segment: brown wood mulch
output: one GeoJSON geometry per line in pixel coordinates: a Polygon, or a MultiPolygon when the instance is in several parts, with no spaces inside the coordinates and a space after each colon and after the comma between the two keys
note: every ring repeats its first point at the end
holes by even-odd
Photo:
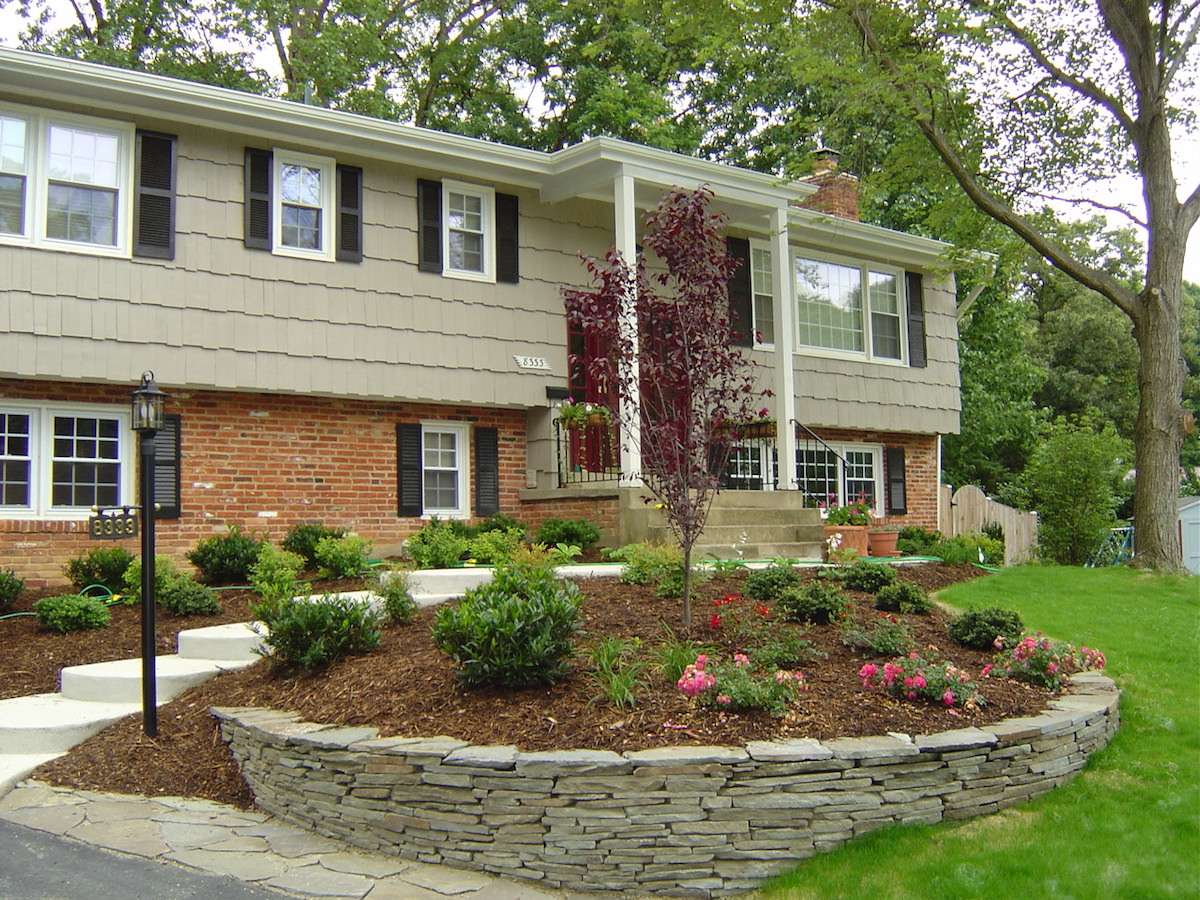
{"type": "MultiPolygon", "coordinates": [[[[142,656],[140,606],[110,606],[111,622],[106,628],[63,634],[42,629],[34,616],[21,616],[0,621],[0,699],[32,694],[56,692],[59,688],[59,672],[66,667],[142,656]]],[[[217,615],[176,617],[159,607],[154,618],[157,654],[175,654],[177,634],[183,630],[252,620],[250,605],[257,597],[252,591],[217,588],[222,611],[217,615]]],[[[9,612],[29,611],[39,598],[71,592],[68,587],[59,587],[22,593],[9,612]]],[[[363,586],[362,579],[318,582],[314,591],[357,590],[363,586]]]]}
{"type": "MultiPolygon", "coordinates": [[[[151,795],[184,794],[247,807],[252,801],[207,709],[211,706],[262,706],[296,711],[310,721],[337,724],[371,724],[384,735],[415,736],[449,735],[481,744],[514,744],[526,750],[584,747],[619,751],[677,744],[734,744],[769,738],[860,736],[895,731],[924,734],[1040,712],[1051,695],[1046,691],[1013,681],[984,681],[985,708],[975,712],[908,703],[862,689],[856,674],[865,659],[842,646],[835,626],[811,626],[805,635],[825,656],[802,667],[810,688],[783,720],[763,714],[729,714],[699,709],[649,669],[634,710],[617,710],[600,699],[580,654],[570,675],[555,685],[510,692],[495,690],[467,691],[458,685],[451,662],[432,643],[430,626],[435,610],[424,608],[410,624],[386,630],[377,651],[341,661],[315,677],[283,676],[264,664],[217,677],[160,708],[158,739],[144,738],[139,716],[121,721],[38,771],[35,777],[80,788],[151,795]]],[[[621,584],[612,578],[580,581],[586,596],[580,645],[586,647],[609,634],[640,638],[649,650],[679,621],[681,603],[654,598],[653,589],[621,584]]],[[[991,655],[959,647],[947,638],[943,613],[902,617],[920,646],[976,673],[991,655]]],[[[694,609],[694,635],[701,640],[713,636],[706,626],[713,600],[739,589],[743,576],[717,576],[699,587],[694,609]]],[[[926,565],[901,569],[901,576],[933,590],[983,573],[971,566],[926,565]]],[[[854,618],[865,621],[878,615],[867,595],[854,595],[854,618]]]]}

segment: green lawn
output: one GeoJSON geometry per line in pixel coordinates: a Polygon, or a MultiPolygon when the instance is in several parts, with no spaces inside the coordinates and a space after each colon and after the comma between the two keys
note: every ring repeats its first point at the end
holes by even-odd
{"type": "Polygon", "coordinates": [[[1124,569],[1088,570],[1031,565],[949,588],[938,597],[957,606],[1000,605],[1019,610],[1028,628],[1104,650],[1108,658],[1108,671],[1122,690],[1122,726],[1111,744],[1073,781],[1032,802],[962,823],[884,829],[804,864],[766,886],[765,896],[829,898],[1200,897],[1200,579],[1148,575],[1124,569]]]}

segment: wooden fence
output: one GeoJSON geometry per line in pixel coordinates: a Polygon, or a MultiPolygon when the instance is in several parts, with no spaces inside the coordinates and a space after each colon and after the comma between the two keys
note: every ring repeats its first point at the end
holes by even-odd
{"type": "Polygon", "coordinates": [[[996,522],[1003,528],[1005,539],[1005,566],[1031,561],[1035,554],[1038,526],[1036,513],[1020,511],[990,499],[976,486],[964,486],[952,493],[951,486],[941,485],[939,530],[947,537],[980,532],[986,524],[996,522]]]}

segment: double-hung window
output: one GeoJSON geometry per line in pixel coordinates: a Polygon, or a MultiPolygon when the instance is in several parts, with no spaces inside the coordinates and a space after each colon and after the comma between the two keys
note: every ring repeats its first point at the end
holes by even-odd
{"type": "Polygon", "coordinates": [[[838,444],[819,445],[806,443],[797,448],[796,477],[799,489],[823,509],[863,500],[878,514],[882,514],[883,483],[882,447],[873,445],[838,444]]]}
{"type": "Polygon", "coordinates": [[[93,506],[115,506],[132,503],[132,476],[128,414],[124,411],[100,407],[69,407],[57,405],[14,404],[0,407],[0,515],[11,518],[83,518],[93,506]]]}
{"type": "Polygon", "coordinates": [[[753,299],[753,323],[756,345],[770,349],[774,344],[774,297],[772,261],[771,250],[767,245],[757,241],[750,241],[751,259],[751,279],[753,299]]]}
{"type": "Polygon", "coordinates": [[[423,423],[421,436],[422,446],[423,509],[426,516],[463,517],[469,515],[468,480],[468,427],[463,423],[423,423]]]}
{"type": "Polygon", "coordinates": [[[444,274],[457,277],[487,281],[495,281],[495,194],[493,188],[451,181],[442,181],[444,215],[443,220],[444,274]]]}
{"type": "Polygon", "coordinates": [[[331,260],[334,256],[333,228],[334,178],[335,163],[333,159],[276,149],[273,153],[275,183],[278,187],[273,198],[273,233],[275,237],[274,253],[284,255],[331,260]]]}
{"type": "Polygon", "coordinates": [[[797,320],[797,342],[799,350],[881,362],[902,362],[905,358],[907,338],[903,326],[904,302],[902,271],[890,268],[851,260],[826,258],[796,254],[793,258],[797,320]]]}
{"type": "Polygon", "coordinates": [[[0,103],[0,241],[118,256],[129,255],[132,230],[132,180],[134,133],[133,125],[0,103]]]}

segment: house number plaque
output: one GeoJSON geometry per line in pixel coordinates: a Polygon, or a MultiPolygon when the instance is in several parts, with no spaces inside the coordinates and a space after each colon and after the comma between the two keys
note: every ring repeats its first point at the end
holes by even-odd
{"type": "Polygon", "coordinates": [[[518,368],[526,370],[550,370],[549,364],[546,358],[542,357],[515,355],[513,358],[518,368]]]}
{"type": "Polygon", "coordinates": [[[137,511],[129,507],[108,509],[99,509],[88,519],[89,537],[94,540],[117,540],[137,537],[139,532],[137,511]]]}

